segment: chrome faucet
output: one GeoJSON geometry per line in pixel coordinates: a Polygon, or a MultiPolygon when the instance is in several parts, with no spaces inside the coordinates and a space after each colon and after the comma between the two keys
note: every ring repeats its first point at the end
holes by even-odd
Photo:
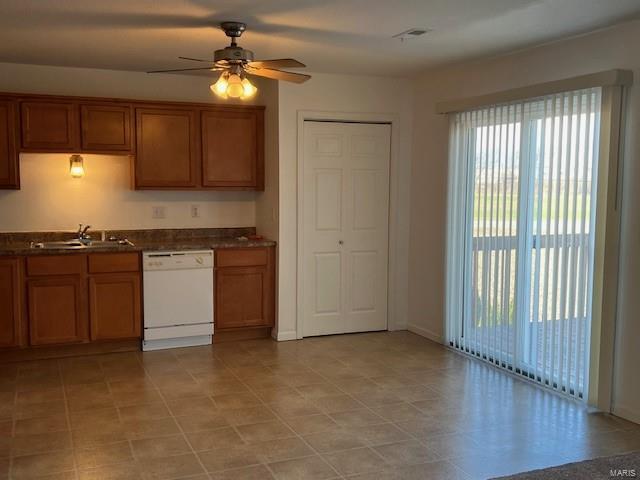
{"type": "Polygon", "coordinates": [[[91,241],[91,237],[88,233],[88,231],[91,227],[91,225],[87,225],[79,224],[79,226],[77,234],[77,239],[81,242],[86,243],[90,243],[91,241]]]}

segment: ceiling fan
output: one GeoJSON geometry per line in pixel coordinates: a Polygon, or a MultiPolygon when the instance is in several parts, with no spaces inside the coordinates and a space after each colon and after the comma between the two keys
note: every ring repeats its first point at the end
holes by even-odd
{"type": "Polygon", "coordinates": [[[246,29],[246,24],[239,22],[222,22],[220,26],[227,36],[231,38],[231,44],[225,48],[214,51],[214,60],[206,60],[187,57],[179,57],[180,59],[211,64],[204,67],[150,71],[146,73],[165,73],[203,70],[218,71],[222,72],[217,81],[210,86],[211,90],[217,95],[223,98],[239,98],[244,99],[252,97],[257,92],[257,88],[247,79],[246,74],[297,83],[302,83],[310,79],[310,75],[284,71],[279,68],[305,68],[304,64],[294,59],[254,60],[254,55],[252,51],[245,49],[238,45],[236,39],[240,37],[246,29]]]}

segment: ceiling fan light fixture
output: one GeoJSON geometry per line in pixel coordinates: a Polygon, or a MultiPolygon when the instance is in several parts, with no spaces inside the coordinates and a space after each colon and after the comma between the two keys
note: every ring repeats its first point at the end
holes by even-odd
{"type": "Polygon", "coordinates": [[[224,99],[231,98],[248,99],[252,97],[256,94],[258,89],[241,73],[235,73],[223,72],[215,83],[211,84],[210,87],[211,91],[219,97],[224,99]]]}
{"type": "Polygon", "coordinates": [[[291,82],[300,84],[310,79],[310,75],[285,71],[280,68],[305,68],[304,64],[292,58],[285,58],[254,61],[254,53],[238,45],[237,40],[246,29],[246,24],[239,22],[222,22],[220,26],[227,36],[231,38],[231,44],[221,49],[215,50],[213,59],[203,59],[188,57],[179,57],[180,59],[201,62],[202,67],[149,71],[148,73],[170,73],[208,70],[212,72],[223,71],[215,83],[210,84],[211,91],[217,96],[223,99],[234,98],[244,100],[254,97],[259,89],[245,76],[248,75],[268,78],[274,80],[291,82]]]}
{"type": "Polygon", "coordinates": [[[250,82],[248,78],[245,77],[242,81],[243,90],[244,90],[243,94],[241,98],[243,99],[247,99],[252,97],[256,94],[258,89],[250,82]]]}
{"type": "Polygon", "coordinates": [[[227,79],[228,85],[226,92],[227,95],[232,98],[241,98],[244,93],[244,88],[242,84],[242,79],[240,75],[236,73],[231,73],[227,79]]]}
{"type": "Polygon", "coordinates": [[[229,84],[228,79],[229,75],[228,72],[223,72],[215,83],[211,84],[210,87],[213,93],[222,98],[227,99],[227,92],[229,84]]]}

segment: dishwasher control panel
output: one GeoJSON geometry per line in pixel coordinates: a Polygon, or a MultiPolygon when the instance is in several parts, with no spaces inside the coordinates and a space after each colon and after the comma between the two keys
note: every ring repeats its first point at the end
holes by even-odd
{"type": "Polygon", "coordinates": [[[143,253],[143,271],[179,270],[188,269],[213,268],[214,264],[214,257],[212,249],[203,251],[197,251],[147,252],[143,253]]]}

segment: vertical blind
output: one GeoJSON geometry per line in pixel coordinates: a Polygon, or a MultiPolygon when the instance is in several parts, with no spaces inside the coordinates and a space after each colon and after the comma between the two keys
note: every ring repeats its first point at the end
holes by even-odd
{"type": "Polygon", "coordinates": [[[595,212],[600,121],[601,88],[592,88],[452,114],[450,130],[446,312],[447,340],[451,346],[563,392],[581,398],[587,390],[594,252],[595,212]]]}

